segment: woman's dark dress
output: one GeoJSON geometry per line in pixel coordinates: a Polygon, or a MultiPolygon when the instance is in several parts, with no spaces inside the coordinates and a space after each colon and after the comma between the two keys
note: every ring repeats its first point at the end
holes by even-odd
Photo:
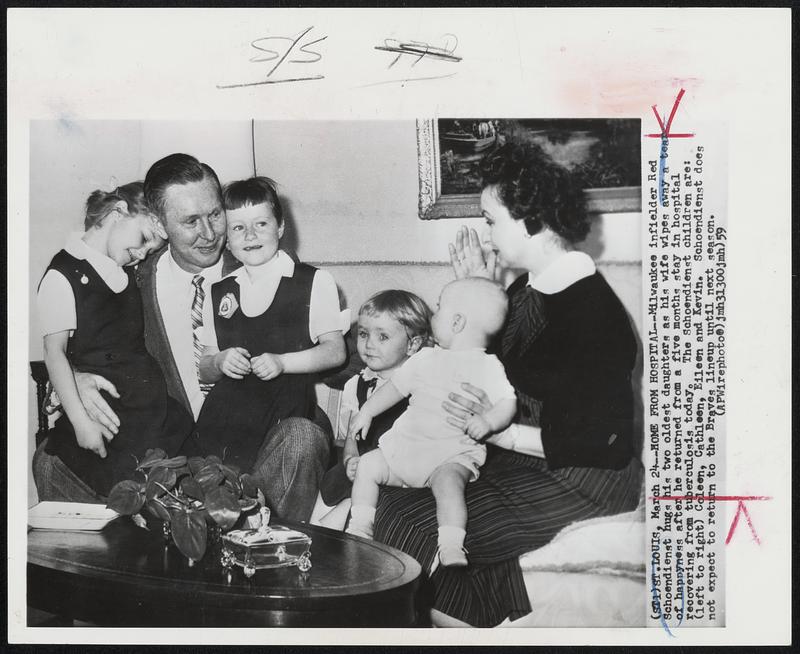
{"type": "Polygon", "coordinates": [[[112,440],[106,443],[107,455],[105,459],[78,445],[73,427],[65,414],[60,417],[48,435],[45,451],[60,458],[72,472],[101,496],[107,496],[113,485],[121,480],[135,478],[136,459],[141,459],[148,448],[160,447],[170,456],[176,453],[192,430],[192,418],[180,404],[168,395],[161,368],[145,349],[141,297],[131,268],[126,268],[128,284],[125,290],[119,293],[112,291],[88,261],[74,257],[62,249],[53,259],[47,269],[59,271],[68,280],[75,297],[77,327],[69,340],[67,355],[74,369],[103,376],[115,385],[120,395],[119,399],[104,395],[107,401],[120,420],[119,431],[112,440]]]}
{"type": "MultiPolygon", "coordinates": [[[[638,504],[642,468],[634,456],[632,371],[638,346],[625,309],[600,273],[595,273],[550,296],[528,287],[526,274],[509,287],[510,314],[494,348],[518,393],[518,415],[514,422],[541,426],[545,459],[488,446],[487,460],[477,481],[467,486],[468,523],[465,544],[470,564],[467,568],[438,567],[428,587],[434,609],[478,627],[496,626],[507,617],[514,620],[531,611],[518,556],[546,544],[565,526],[579,520],[631,510],[638,504]]],[[[427,571],[436,554],[437,532],[435,505],[430,489],[402,489],[382,487],[376,517],[375,538],[415,557],[427,571]]]]}
{"type": "MultiPolygon", "coordinates": [[[[196,426],[196,443],[205,455],[224,456],[225,462],[247,472],[252,469],[257,454],[270,430],[282,420],[291,417],[314,418],[316,403],[313,386],[314,376],[306,374],[284,374],[265,382],[252,373],[239,380],[224,376],[216,383],[204,401],[196,426]]],[[[218,309],[223,298],[229,294],[235,298],[236,306],[241,307],[239,284],[235,276],[226,277],[212,286],[211,292],[219,351],[232,347],[244,347],[253,358],[266,352],[280,354],[305,350],[315,346],[308,329],[311,292],[316,268],[297,263],[292,277],[282,277],[271,305],[260,316],[248,317],[238,308],[227,318],[220,315],[218,309]]]]}
{"type": "MultiPolygon", "coordinates": [[[[343,448],[340,447],[337,464],[325,473],[320,484],[320,492],[323,500],[327,506],[333,506],[351,496],[352,483],[347,477],[343,459],[343,448]]],[[[400,417],[408,406],[408,399],[406,398],[373,419],[366,438],[357,441],[358,453],[362,455],[376,448],[380,437],[392,427],[396,419],[400,417]]],[[[359,410],[366,401],[369,389],[375,387],[377,377],[367,382],[359,373],[357,381],[356,394],[359,410]]]]}

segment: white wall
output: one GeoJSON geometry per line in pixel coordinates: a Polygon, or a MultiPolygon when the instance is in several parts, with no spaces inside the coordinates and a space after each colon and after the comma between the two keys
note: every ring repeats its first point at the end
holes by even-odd
{"type": "Polygon", "coordinates": [[[139,122],[105,121],[82,122],[54,121],[32,121],[30,132],[30,205],[29,227],[30,257],[29,261],[31,280],[30,288],[31,312],[29,352],[32,358],[41,358],[41,344],[35,307],[36,287],[51,258],[63,245],[69,233],[76,230],[82,230],[85,202],[90,192],[97,188],[108,189],[139,178],[141,128],[139,122]]]}
{"type": "Polygon", "coordinates": [[[284,198],[291,221],[286,225],[294,230],[299,258],[309,261],[441,261],[446,256],[446,245],[455,227],[454,221],[421,221],[417,216],[418,181],[415,122],[411,121],[258,121],[254,124],[257,173],[272,177],[280,184],[279,191],[284,198]]]}
{"type": "MultiPolygon", "coordinates": [[[[256,121],[254,127],[256,169],[258,173],[275,179],[290,218],[287,228],[301,259],[318,262],[397,261],[446,261],[448,244],[460,223],[481,229],[482,220],[443,220],[423,221],[418,218],[418,177],[415,121],[256,121]]],[[[605,262],[639,261],[641,256],[640,237],[640,213],[599,216],[584,248],[596,258],[605,262]]]]}

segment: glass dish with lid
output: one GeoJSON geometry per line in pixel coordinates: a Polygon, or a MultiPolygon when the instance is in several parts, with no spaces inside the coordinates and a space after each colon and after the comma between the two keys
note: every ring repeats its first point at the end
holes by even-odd
{"type": "Polygon", "coordinates": [[[269,524],[270,510],[263,506],[260,511],[260,523],[259,527],[233,530],[222,535],[221,563],[227,570],[235,566],[241,566],[246,577],[252,577],[256,570],[291,566],[295,566],[304,573],[311,568],[310,551],[312,540],[308,535],[285,526],[269,524]]]}

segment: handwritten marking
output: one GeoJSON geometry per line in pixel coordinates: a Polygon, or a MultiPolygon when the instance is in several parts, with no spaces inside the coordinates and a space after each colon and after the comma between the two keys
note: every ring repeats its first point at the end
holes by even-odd
{"type": "Polygon", "coordinates": [[[656,581],[656,575],[655,570],[657,566],[657,562],[656,561],[660,543],[653,549],[651,556],[651,593],[655,605],[655,609],[662,627],[670,637],[675,638],[675,636],[670,629],[663,614],[661,607],[661,603],[656,581]]]}
{"type": "Polygon", "coordinates": [[[648,499],[655,501],[737,501],[737,509],[728,532],[725,542],[726,545],[730,543],[734,532],[738,524],[740,515],[743,514],[751,533],[753,540],[760,546],[761,541],[755,529],[748,511],[744,502],[751,501],[764,501],[774,499],[770,496],[766,496],[750,495],[752,496],[738,495],[704,496],[682,495],[670,495],[668,496],[652,496],[648,499]]]}
{"type": "Polygon", "coordinates": [[[412,42],[400,42],[395,39],[385,39],[383,46],[373,46],[377,50],[398,53],[398,56],[387,66],[390,68],[404,55],[418,56],[412,66],[425,57],[455,62],[461,61],[462,57],[452,54],[457,47],[458,39],[453,35],[449,34],[444,36],[451,36],[455,39],[455,43],[452,48],[444,47],[436,47],[424,42],[410,41],[412,42]],[[396,44],[398,45],[390,45],[390,43],[396,44]]]}
{"type": "Polygon", "coordinates": [[[660,133],[645,134],[645,136],[652,138],[660,138],[664,137],[671,138],[687,138],[694,137],[695,133],[671,133],[670,128],[678,108],[680,101],[685,93],[685,89],[681,88],[674,103],[669,117],[665,126],[657,110],[657,105],[652,105],[652,109],[661,129],[660,133]]]}
{"type": "Polygon", "coordinates": [[[740,514],[744,514],[748,526],[752,535],[754,541],[760,546],[761,542],[755,530],[746,507],[743,501],[739,500],[737,504],[737,510],[726,538],[725,545],[729,544],[731,540],[736,527],[738,523],[740,514]]]}
{"type": "Polygon", "coordinates": [[[277,84],[289,82],[310,81],[324,79],[324,75],[317,75],[315,76],[293,78],[266,80],[255,82],[224,85],[217,85],[217,89],[225,89],[245,87],[272,84],[277,84]]]}
{"type": "Polygon", "coordinates": [[[648,499],[655,501],[679,501],[683,500],[696,501],[756,501],[769,500],[774,499],[770,496],[756,496],[734,495],[712,495],[708,496],[704,495],[667,495],[663,496],[652,496],[648,499]]]}
{"type": "Polygon", "coordinates": [[[690,138],[694,136],[694,133],[671,133],[670,129],[681,100],[685,92],[684,88],[681,88],[676,98],[669,116],[665,124],[658,112],[657,105],[652,105],[652,109],[661,130],[661,133],[656,133],[646,134],[645,136],[651,138],[659,138],[661,141],[659,161],[658,179],[659,195],[659,205],[663,207],[666,199],[666,190],[663,183],[666,170],[666,161],[668,157],[668,148],[669,138],[690,138]]]}
{"type": "Polygon", "coordinates": [[[361,85],[355,88],[362,88],[396,83],[400,83],[441,79],[452,77],[456,75],[456,73],[451,73],[449,74],[426,77],[404,78],[388,80],[361,85]]]}
{"type": "Polygon", "coordinates": [[[306,35],[313,30],[315,26],[311,26],[302,31],[298,36],[294,37],[271,36],[258,38],[250,42],[250,47],[265,54],[251,57],[249,61],[256,64],[278,60],[266,75],[267,79],[254,82],[226,84],[216,84],[217,89],[228,89],[289,82],[310,81],[324,79],[324,75],[317,75],[276,79],[269,79],[287,60],[287,59],[296,49],[308,57],[288,59],[288,63],[297,64],[313,64],[322,60],[322,54],[308,49],[310,47],[327,39],[327,35],[302,44],[297,48],[306,35]],[[291,43],[283,52],[262,46],[267,41],[287,41],[291,43]]]}
{"type": "MultiPolygon", "coordinates": [[[[388,64],[387,69],[391,69],[404,57],[414,57],[409,67],[414,69],[424,58],[452,63],[458,63],[463,59],[454,53],[458,45],[458,38],[452,34],[444,34],[444,46],[435,46],[429,43],[418,41],[409,41],[405,42],[394,39],[385,39],[383,45],[374,46],[375,50],[387,52],[397,55],[388,64]]],[[[386,84],[403,83],[414,81],[424,81],[447,78],[455,74],[419,77],[402,78],[361,85],[356,88],[361,88],[386,84]]]]}

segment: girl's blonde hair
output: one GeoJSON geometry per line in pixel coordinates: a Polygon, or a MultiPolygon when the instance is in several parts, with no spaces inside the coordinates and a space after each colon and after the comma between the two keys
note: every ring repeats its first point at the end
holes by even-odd
{"type": "Polygon", "coordinates": [[[144,198],[143,182],[138,181],[123,185],[109,192],[98,190],[93,191],[87,200],[84,226],[87,231],[92,227],[101,225],[103,220],[115,207],[118,202],[123,201],[127,206],[127,213],[132,216],[138,214],[150,214],[151,211],[144,198]]]}
{"type": "Polygon", "coordinates": [[[423,341],[422,346],[429,345],[431,341],[431,324],[432,312],[426,303],[416,294],[402,290],[391,289],[376,293],[363,303],[359,310],[359,316],[364,315],[372,316],[378,314],[387,313],[403,325],[409,338],[421,337],[423,341]]]}

